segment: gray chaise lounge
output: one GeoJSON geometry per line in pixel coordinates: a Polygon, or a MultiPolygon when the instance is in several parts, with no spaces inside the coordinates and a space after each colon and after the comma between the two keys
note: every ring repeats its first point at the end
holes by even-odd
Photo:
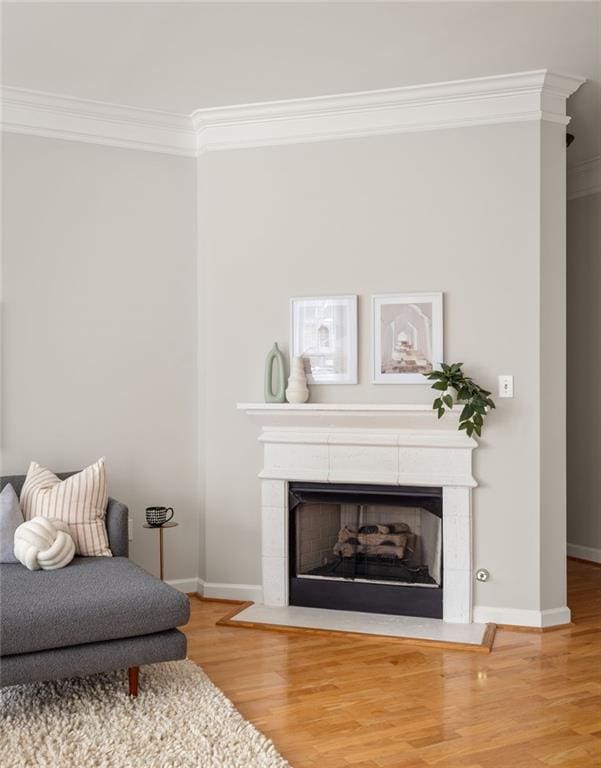
{"type": "MultiPolygon", "coordinates": [[[[189,601],[187,596],[155,578],[128,560],[128,508],[117,501],[109,499],[106,522],[113,557],[76,557],[68,567],[54,571],[30,571],[20,564],[0,564],[0,685],[5,686],[59,678],[83,676],[123,668],[129,669],[129,689],[132,696],[137,694],[139,665],[186,658],[186,637],[175,628],[185,624],[189,617],[189,601]]],[[[0,477],[0,489],[10,482],[19,495],[25,476],[0,477]]],[[[58,475],[63,479],[72,473],[58,475]]]]}

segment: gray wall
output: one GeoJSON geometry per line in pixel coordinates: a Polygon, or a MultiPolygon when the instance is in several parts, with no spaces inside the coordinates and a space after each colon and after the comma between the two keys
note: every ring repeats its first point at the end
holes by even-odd
{"type": "MultiPolygon", "coordinates": [[[[200,159],[201,191],[199,198],[206,290],[202,331],[206,348],[206,570],[202,575],[210,582],[260,583],[260,528],[257,472],[262,462],[256,427],[235,406],[236,401],[262,401],[264,357],[275,339],[287,348],[291,295],[360,294],[360,383],[355,386],[314,386],[311,400],[350,402],[429,402],[432,395],[427,385],[381,386],[369,384],[369,296],[374,293],[441,290],[445,292],[445,359],[464,362],[469,373],[494,392],[498,373],[515,375],[516,399],[499,401],[475,458],[479,486],[474,495],[476,566],[490,569],[493,580],[477,587],[477,605],[540,609],[541,442],[540,421],[541,262],[540,179],[541,133],[538,124],[515,124],[293,146],[214,153],[200,159]]],[[[565,507],[560,500],[546,515],[554,537],[565,528],[565,507]]],[[[561,583],[552,598],[562,601],[561,583]]],[[[562,421],[561,402],[556,413],[562,421]]]]}
{"type": "Polygon", "coordinates": [[[135,519],[132,558],[151,571],[158,572],[156,534],[141,528],[145,505],[158,504],[174,505],[181,527],[166,533],[167,578],[176,579],[197,575],[198,564],[199,491],[197,446],[196,249],[195,164],[193,160],[84,144],[13,135],[3,135],[3,308],[2,425],[3,472],[23,472],[33,458],[56,471],[80,468],[106,455],[110,494],[128,503],[135,519]]]}
{"type": "Polygon", "coordinates": [[[567,221],[568,329],[568,462],[568,540],[571,554],[601,561],[601,487],[599,461],[601,454],[601,401],[599,396],[601,376],[601,235],[601,193],[569,200],[567,221]]]}
{"type": "Polygon", "coordinates": [[[557,190],[563,182],[562,152],[555,133],[542,144],[538,126],[527,123],[211,154],[196,162],[179,158],[28,137],[5,136],[4,177],[3,470],[21,471],[32,457],[58,470],[83,465],[106,453],[112,494],[129,503],[136,519],[133,558],[156,572],[156,541],[140,527],[144,507],[152,502],[175,505],[182,526],[167,535],[168,578],[203,578],[212,583],[251,584],[260,583],[258,472],[261,460],[255,426],[234,408],[237,401],[262,399],[263,358],[275,339],[288,346],[288,297],[302,294],[356,293],[360,295],[360,385],[313,388],[314,401],[429,402],[428,386],[376,386],[369,384],[369,295],[380,292],[439,290],[445,291],[445,358],[464,361],[471,373],[494,392],[498,373],[514,373],[517,398],[499,401],[476,456],[475,545],[476,565],[490,569],[493,580],[477,587],[476,604],[498,607],[558,607],[565,584],[555,556],[565,543],[561,498],[561,451],[543,451],[549,429],[539,415],[542,390],[561,433],[561,379],[554,390],[540,387],[562,316],[562,251],[552,245],[561,241],[562,215],[540,197],[540,157],[551,151],[544,186],[557,190]],[[541,204],[555,222],[546,245],[537,213],[541,204]],[[557,483],[543,505],[546,481],[555,471],[557,483]],[[201,481],[207,510],[206,525],[202,518],[201,481]],[[521,568],[508,568],[507,552],[521,568]]]}

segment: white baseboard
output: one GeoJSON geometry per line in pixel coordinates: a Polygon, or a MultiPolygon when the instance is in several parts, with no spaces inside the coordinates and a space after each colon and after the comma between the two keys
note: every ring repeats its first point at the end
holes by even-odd
{"type": "Polygon", "coordinates": [[[199,591],[199,580],[196,576],[191,578],[173,580],[169,580],[165,582],[174,587],[180,591],[186,593],[193,593],[199,591]]]}
{"type": "Polygon", "coordinates": [[[200,578],[194,577],[184,579],[170,580],[166,582],[180,591],[186,593],[196,593],[202,596],[210,598],[262,602],[262,589],[261,585],[207,582],[200,578]]]}
{"type": "Polygon", "coordinates": [[[207,582],[199,578],[198,593],[205,597],[221,599],[238,600],[257,602],[262,602],[262,589],[261,585],[245,584],[238,584],[207,582]]]}
{"type": "Polygon", "coordinates": [[[473,610],[473,620],[477,623],[490,623],[530,627],[543,628],[561,625],[570,623],[571,619],[570,609],[565,607],[540,611],[539,610],[476,606],[473,610]]]}
{"type": "Polygon", "coordinates": [[[568,556],[591,561],[597,563],[601,563],[601,549],[597,548],[589,547],[568,543],[567,546],[567,552],[568,556]]]}
{"type": "MultiPolygon", "coordinates": [[[[554,609],[540,610],[479,606],[475,606],[473,610],[473,622],[478,623],[490,623],[541,628],[556,626],[570,623],[571,619],[570,609],[566,607],[554,609]]],[[[167,581],[170,585],[183,592],[188,593],[195,592],[204,597],[219,599],[250,601],[261,604],[263,598],[261,585],[207,582],[200,578],[189,578],[167,581]]]]}

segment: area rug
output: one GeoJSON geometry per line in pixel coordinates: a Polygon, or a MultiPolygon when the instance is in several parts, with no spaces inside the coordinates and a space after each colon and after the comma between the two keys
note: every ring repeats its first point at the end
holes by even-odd
{"type": "Polygon", "coordinates": [[[4,768],[187,768],[289,768],[289,764],[280,756],[271,742],[242,717],[232,704],[199,667],[188,661],[149,665],[140,669],[140,691],[137,699],[128,696],[127,673],[123,671],[77,679],[31,684],[2,689],[0,693],[0,765],[4,768]]]}

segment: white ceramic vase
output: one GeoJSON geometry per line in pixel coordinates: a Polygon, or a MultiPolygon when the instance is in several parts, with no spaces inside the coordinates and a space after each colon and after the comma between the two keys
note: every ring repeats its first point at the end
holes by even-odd
{"type": "Polygon", "coordinates": [[[309,390],[307,384],[307,380],[304,368],[304,362],[302,357],[293,357],[291,363],[291,371],[286,392],[286,398],[289,403],[294,404],[298,404],[306,402],[309,397],[309,390]]]}

